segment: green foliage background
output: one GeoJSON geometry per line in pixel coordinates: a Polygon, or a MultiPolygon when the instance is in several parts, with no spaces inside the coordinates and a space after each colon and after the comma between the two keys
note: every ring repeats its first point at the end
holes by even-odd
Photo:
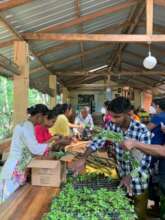
{"type": "MultiPolygon", "coordinates": [[[[0,139],[3,139],[11,136],[13,127],[12,119],[13,107],[13,81],[3,77],[0,77],[0,119],[0,139]]],[[[39,103],[42,103],[48,105],[49,101],[49,97],[47,94],[43,94],[40,92],[34,89],[29,89],[29,106],[39,103]]]]}

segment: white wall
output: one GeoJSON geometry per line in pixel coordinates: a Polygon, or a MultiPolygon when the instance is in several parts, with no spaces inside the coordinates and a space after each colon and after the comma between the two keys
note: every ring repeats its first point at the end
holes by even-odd
{"type": "MultiPolygon", "coordinates": [[[[107,98],[106,95],[106,91],[88,91],[80,90],[76,89],[78,90],[71,90],[70,93],[70,101],[74,108],[77,109],[78,103],[78,95],[85,94],[89,94],[89,95],[93,94],[95,98],[95,110],[96,112],[100,112],[101,108],[102,107],[104,102],[107,98]]],[[[137,90],[135,88],[134,93],[134,101],[133,103],[136,108],[143,105],[143,91],[137,90]]],[[[118,93],[118,86],[117,88],[112,90],[112,99],[115,98],[115,94],[118,93]]],[[[119,88],[121,88],[120,86],[119,88]]],[[[122,96],[122,93],[121,94],[122,96]]]]}
{"type": "Polygon", "coordinates": [[[95,103],[95,110],[96,112],[100,112],[101,108],[102,107],[105,100],[106,100],[105,93],[104,91],[87,91],[77,90],[75,91],[71,90],[70,93],[70,99],[71,103],[75,109],[77,109],[78,103],[78,95],[86,94],[86,95],[90,94],[88,95],[94,95],[95,103]]]}

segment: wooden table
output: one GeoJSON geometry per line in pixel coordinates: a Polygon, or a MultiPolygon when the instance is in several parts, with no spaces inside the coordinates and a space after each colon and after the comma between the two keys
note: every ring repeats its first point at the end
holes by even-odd
{"type": "Polygon", "coordinates": [[[44,213],[48,211],[49,209],[50,204],[53,197],[58,195],[60,189],[51,187],[45,187],[33,186],[27,183],[27,184],[21,187],[5,202],[1,205],[0,206],[0,220],[40,220],[44,213]]]}
{"type": "MultiPolygon", "coordinates": [[[[46,187],[32,186],[31,184],[27,183],[27,184],[21,187],[13,194],[11,196],[6,202],[1,205],[0,206],[0,220],[40,220],[44,213],[48,211],[52,198],[58,195],[60,191],[60,189],[51,187],[46,187]]],[[[84,152],[86,148],[86,146],[88,142],[84,141],[79,141],[68,146],[69,149],[74,152],[84,152]]]]}

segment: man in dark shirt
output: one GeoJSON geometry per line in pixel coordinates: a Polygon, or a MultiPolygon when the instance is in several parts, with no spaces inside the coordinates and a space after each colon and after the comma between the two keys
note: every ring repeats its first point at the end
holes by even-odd
{"type": "Polygon", "coordinates": [[[159,99],[155,101],[156,106],[156,110],[157,114],[153,115],[153,118],[152,116],[151,121],[147,126],[152,132],[154,135],[151,141],[152,144],[160,144],[160,145],[164,144],[164,134],[161,129],[161,124],[165,124],[165,98],[161,98],[163,99],[159,99]]]}
{"type": "Polygon", "coordinates": [[[123,141],[123,148],[124,148],[131,151],[135,148],[142,151],[143,152],[147,154],[149,154],[153,156],[157,156],[157,157],[161,158],[161,162],[159,166],[159,178],[160,196],[160,214],[161,220],[165,220],[165,144],[163,145],[153,145],[141,143],[135,140],[130,139],[123,141]]]}
{"type": "MultiPolygon", "coordinates": [[[[165,125],[165,98],[160,98],[162,99],[158,99],[154,100],[154,103],[156,107],[156,114],[153,115],[150,122],[147,127],[150,129],[153,135],[152,139],[151,140],[151,144],[155,144],[162,145],[165,143],[165,135],[162,130],[161,127],[164,123],[165,125]]],[[[159,207],[159,202],[158,187],[157,185],[159,184],[160,180],[158,179],[162,178],[165,184],[164,178],[165,180],[165,168],[164,170],[165,165],[165,161],[160,158],[154,157],[152,157],[151,166],[152,170],[152,174],[150,180],[149,189],[150,199],[154,200],[155,202],[155,208],[157,209],[158,205],[159,207]],[[157,170],[157,163],[159,167],[159,173],[157,170]]]]}

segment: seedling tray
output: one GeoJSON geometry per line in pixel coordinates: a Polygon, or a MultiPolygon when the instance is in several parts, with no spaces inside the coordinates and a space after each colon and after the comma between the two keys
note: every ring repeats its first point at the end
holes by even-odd
{"type": "Polygon", "coordinates": [[[112,191],[115,191],[117,188],[119,184],[119,181],[117,180],[111,180],[111,181],[104,179],[96,179],[96,180],[80,181],[76,181],[78,180],[73,181],[73,185],[75,189],[79,189],[85,187],[92,188],[90,189],[97,190],[101,188],[105,188],[108,189],[112,191]]]}

